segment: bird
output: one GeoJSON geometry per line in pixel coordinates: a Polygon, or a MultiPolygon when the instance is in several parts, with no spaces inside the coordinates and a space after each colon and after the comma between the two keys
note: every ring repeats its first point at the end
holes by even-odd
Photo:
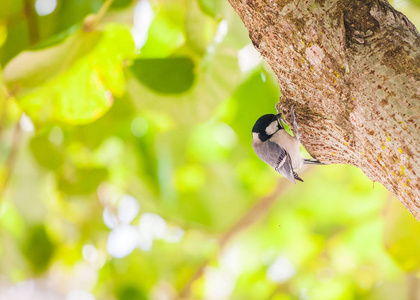
{"type": "Polygon", "coordinates": [[[263,161],[275,169],[279,173],[294,183],[296,183],[296,180],[303,182],[295,170],[298,170],[302,168],[304,164],[308,164],[325,165],[321,162],[314,159],[306,159],[301,157],[300,150],[300,137],[298,132],[298,128],[295,116],[294,108],[292,106],[291,110],[292,122],[295,129],[295,135],[292,136],[285,130],[282,122],[286,123],[281,113],[276,115],[272,114],[266,114],[262,116],[257,120],[252,129],[252,136],[253,134],[252,145],[257,156],[263,161]]]}

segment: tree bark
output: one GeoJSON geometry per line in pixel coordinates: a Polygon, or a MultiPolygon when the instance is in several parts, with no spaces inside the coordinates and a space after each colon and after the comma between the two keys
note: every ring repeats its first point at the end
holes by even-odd
{"type": "Polygon", "coordinates": [[[420,36],[414,25],[401,13],[397,11],[385,0],[229,0],[249,31],[249,35],[255,47],[269,64],[277,76],[282,95],[277,107],[285,112],[286,118],[290,121],[290,107],[294,106],[301,136],[302,143],[312,156],[325,163],[344,163],[358,166],[371,180],[380,182],[399,199],[416,218],[420,221],[420,138],[419,129],[420,107],[420,36]]]}

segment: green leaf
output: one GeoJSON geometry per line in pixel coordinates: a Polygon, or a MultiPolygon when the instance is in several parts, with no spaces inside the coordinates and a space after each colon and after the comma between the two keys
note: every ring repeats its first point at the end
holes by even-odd
{"type": "Polygon", "coordinates": [[[139,59],[134,62],[131,69],[137,79],[149,88],[159,93],[168,94],[173,94],[182,93],[190,89],[194,82],[195,75],[194,72],[194,63],[189,57],[171,57],[173,58],[158,59],[139,59]]]}
{"type": "Polygon", "coordinates": [[[114,0],[110,8],[113,9],[122,9],[132,4],[133,0],[114,0]]]}
{"type": "Polygon", "coordinates": [[[120,288],[117,293],[117,299],[122,300],[147,300],[148,298],[143,291],[138,288],[139,287],[128,285],[130,286],[125,286],[120,288]]]}
{"type": "Polygon", "coordinates": [[[40,24],[45,19],[52,18],[52,24],[46,23],[53,27],[53,31],[57,33],[67,29],[79,23],[80,24],[87,15],[98,12],[104,3],[104,0],[75,0],[71,1],[57,1],[58,3],[56,10],[50,15],[39,19],[40,24]]]}
{"type": "Polygon", "coordinates": [[[99,167],[91,167],[87,168],[78,168],[75,170],[69,171],[59,176],[58,185],[58,189],[69,195],[79,195],[88,194],[94,192],[97,188],[99,184],[107,178],[108,173],[107,169],[99,167]]]}
{"type": "Polygon", "coordinates": [[[30,144],[30,148],[37,162],[42,166],[51,170],[55,170],[61,167],[65,160],[63,151],[49,141],[48,136],[44,134],[45,135],[38,135],[31,139],[30,144]]]}
{"type": "Polygon", "coordinates": [[[413,5],[414,4],[418,6],[420,6],[420,0],[412,0],[410,1],[413,5]]]}
{"type": "MultiPolygon", "coordinates": [[[[124,61],[131,58],[134,54],[134,44],[128,27],[108,24],[102,34],[99,42],[93,50],[86,54],[86,47],[75,47],[76,54],[69,53],[64,59],[68,57],[74,63],[68,64],[65,60],[62,64],[68,69],[47,81],[38,88],[18,98],[21,108],[37,123],[56,122],[60,123],[79,124],[88,123],[102,116],[112,105],[114,96],[121,97],[125,91],[125,79],[123,71],[124,61]]],[[[32,71],[33,76],[27,78],[23,76],[9,76],[9,83],[13,77],[15,82],[30,85],[29,81],[38,79],[47,80],[50,67],[56,71],[57,65],[52,65],[47,62],[49,49],[41,50],[44,62],[48,67],[46,73],[42,67],[42,62],[37,63],[37,69],[32,71]]],[[[79,33],[72,37],[74,43],[80,45],[84,43],[89,44],[84,34],[79,33]]],[[[67,44],[60,52],[66,49],[72,52],[72,48],[68,49],[67,44]]],[[[90,38],[94,39],[98,36],[93,34],[90,38]]],[[[58,56],[53,59],[58,62],[58,56]]]]}
{"type": "Polygon", "coordinates": [[[29,230],[27,237],[24,243],[22,248],[22,252],[25,256],[30,264],[32,268],[35,273],[40,273],[46,270],[53,255],[55,248],[46,231],[43,225],[36,225],[29,230]]]}
{"type": "Polygon", "coordinates": [[[7,35],[6,39],[0,48],[0,64],[4,66],[7,62],[27,47],[29,46],[29,35],[25,20],[21,18],[20,20],[19,18],[13,23],[7,23],[7,35]]]}
{"type": "Polygon", "coordinates": [[[10,233],[16,238],[21,238],[25,233],[25,222],[19,212],[14,205],[10,202],[4,202],[0,214],[0,226],[10,233]]]}
{"type": "Polygon", "coordinates": [[[185,27],[185,7],[180,3],[171,1],[159,6],[157,10],[156,8],[157,13],[150,26],[148,34],[148,38],[146,44],[142,47],[140,56],[143,58],[156,58],[158,57],[163,58],[168,56],[185,43],[184,31],[185,27]]]}
{"type": "Polygon", "coordinates": [[[23,5],[23,1],[21,0],[3,0],[1,1],[0,2],[0,18],[10,16],[17,13],[21,10],[23,5]]]}
{"type": "Polygon", "coordinates": [[[194,84],[189,90],[181,94],[169,94],[157,93],[149,88],[139,80],[129,80],[128,90],[133,101],[138,108],[146,111],[149,113],[162,115],[172,121],[178,122],[181,124],[191,124],[195,122],[200,122],[209,117],[223,100],[230,96],[237,86],[240,77],[240,73],[237,60],[236,51],[232,48],[219,44],[206,54],[196,67],[194,84]]]}
{"type": "Polygon", "coordinates": [[[217,25],[216,21],[205,14],[201,11],[199,6],[196,1],[190,1],[187,11],[186,16],[185,28],[186,32],[188,46],[201,56],[204,54],[208,46],[212,41],[215,35],[217,29],[217,25]]]}
{"type": "Polygon", "coordinates": [[[130,101],[127,97],[123,97],[116,101],[109,111],[104,116],[93,122],[73,128],[72,133],[68,140],[80,142],[89,149],[94,149],[100,145],[106,139],[114,135],[118,135],[125,140],[127,138],[132,136],[130,129],[131,120],[132,116],[135,111],[130,101]]]}
{"type": "Polygon", "coordinates": [[[9,87],[19,87],[20,89],[33,88],[38,86],[52,77],[65,71],[71,67],[74,63],[85,55],[92,51],[101,39],[101,32],[96,32],[88,33],[81,31],[77,32],[55,46],[38,50],[25,51],[21,53],[13,59],[5,66],[4,73],[4,78],[9,87]]]}
{"type": "MultiPolygon", "coordinates": [[[[82,25],[83,24],[77,24],[73,26],[54,35],[46,37],[45,39],[40,40],[40,42],[36,44],[30,46],[28,50],[34,51],[56,46],[62,43],[68,39],[71,38],[72,35],[76,34],[87,35],[92,36],[93,34],[100,35],[100,32],[90,32],[92,33],[84,32],[80,32],[82,25]]],[[[92,42],[98,42],[99,38],[96,40],[92,42]]]]}
{"type": "Polygon", "coordinates": [[[198,3],[203,12],[214,18],[220,18],[222,13],[225,9],[227,2],[228,1],[220,0],[198,0],[198,3]]]}

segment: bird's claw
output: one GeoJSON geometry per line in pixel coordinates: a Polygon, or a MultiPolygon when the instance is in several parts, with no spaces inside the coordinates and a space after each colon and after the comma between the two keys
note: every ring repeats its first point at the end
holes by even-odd
{"type": "Polygon", "coordinates": [[[283,118],[283,114],[281,113],[280,112],[277,116],[277,118],[279,122],[283,122],[284,124],[288,124],[286,120],[283,118]]]}
{"type": "Polygon", "coordinates": [[[298,128],[299,128],[297,123],[295,113],[294,106],[292,106],[291,109],[291,116],[293,127],[294,127],[295,137],[298,140],[300,140],[300,136],[298,132],[298,128]]]}

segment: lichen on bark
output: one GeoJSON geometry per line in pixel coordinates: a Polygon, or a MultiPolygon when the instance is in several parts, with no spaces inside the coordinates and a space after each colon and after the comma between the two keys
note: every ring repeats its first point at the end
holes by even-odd
{"type": "Polygon", "coordinates": [[[269,64],[277,76],[282,95],[277,105],[290,119],[290,106],[295,107],[303,144],[311,155],[326,163],[345,163],[357,166],[371,179],[381,183],[398,198],[416,218],[420,221],[420,136],[419,132],[420,110],[420,36],[414,25],[401,13],[397,11],[385,0],[229,0],[247,28],[253,44],[269,64]]]}

